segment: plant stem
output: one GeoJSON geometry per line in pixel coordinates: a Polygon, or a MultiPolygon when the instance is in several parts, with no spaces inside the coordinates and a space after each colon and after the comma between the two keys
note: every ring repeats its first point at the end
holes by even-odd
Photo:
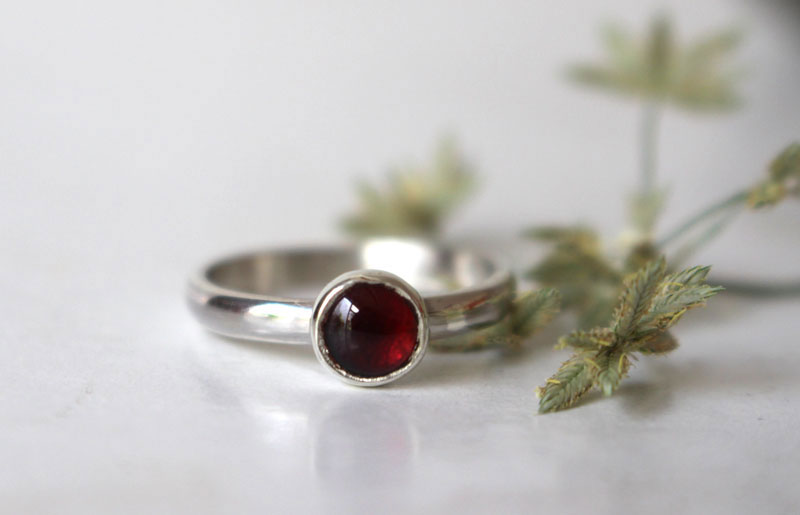
{"type": "Polygon", "coordinates": [[[728,292],[755,297],[787,297],[800,295],[800,281],[790,282],[762,282],[752,281],[730,280],[723,280],[718,281],[728,292]]]}
{"type": "Polygon", "coordinates": [[[710,206],[689,218],[657,243],[657,247],[662,248],[680,237],[699,224],[725,211],[744,204],[748,196],[748,190],[743,190],[725,199],[710,206]]]}
{"type": "Polygon", "coordinates": [[[656,102],[648,102],[644,107],[640,128],[640,172],[641,176],[640,193],[643,197],[652,193],[656,185],[658,124],[660,119],[660,105],[656,102]]]}
{"type": "Polygon", "coordinates": [[[738,211],[729,212],[728,216],[722,217],[706,229],[699,235],[688,243],[682,246],[674,255],[671,259],[672,266],[678,266],[685,261],[692,255],[723,231],[733,220],[738,211]]]}

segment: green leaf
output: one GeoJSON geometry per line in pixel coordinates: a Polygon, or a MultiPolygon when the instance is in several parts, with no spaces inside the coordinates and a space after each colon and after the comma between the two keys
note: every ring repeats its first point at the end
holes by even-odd
{"type": "Polygon", "coordinates": [[[561,294],[554,288],[545,288],[539,290],[528,292],[514,300],[512,312],[513,333],[522,338],[528,337],[548,324],[560,310],[561,294]]]}
{"type": "Polygon", "coordinates": [[[430,342],[430,347],[438,351],[457,352],[482,349],[492,347],[509,347],[513,348],[521,345],[525,339],[548,324],[559,311],[560,295],[558,291],[553,289],[542,289],[524,293],[513,301],[510,313],[497,323],[467,333],[434,340],[430,342]]]}
{"type": "Polygon", "coordinates": [[[768,178],[758,184],[749,191],[747,202],[750,207],[756,209],[777,204],[789,195],[800,195],[800,143],[795,142],[786,147],[770,164],[768,170],[768,178]]]}
{"type": "Polygon", "coordinates": [[[582,226],[567,227],[561,226],[539,226],[530,228],[523,233],[524,237],[540,241],[581,248],[585,250],[592,250],[599,249],[599,239],[595,231],[589,228],[582,226]]]}
{"type": "Polygon", "coordinates": [[[724,290],[722,287],[703,284],[685,287],[679,286],[675,283],[665,283],[660,292],[652,302],[652,306],[648,313],[640,319],[639,327],[635,329],[638,338],[651,333],[664,331],[676,323],[687,310],[703,305],[707,299],[724,290]]]}
{"type": "Polygon", "coordinates": [[[682,78],[676,81],[672,88],[671,97],[675,104],[690,110],[701,111],[720,111],[731,110],[738,107],[742,104],[742,100],[732,87],[732,83],[736,82],[738,74],[733,74],[729,76],[705,77],[697,77],[691,76],[682,78]]]}
{"type": "Polygon", "coordinates": [[[578,328],[589,328],[601,324],[605,325],[610,318],[619,292],[622,276],[613,264],[604,256],[599,238],[595,232],[583,226],[562,227],[558,226],[542,226],[532,228],[525,232],[526,237],[555,245],[553,249],[537,265],[527,272],[527,276],[542,286],[557,288],[562,294],[562,309],[573,309],[577,311],[579,320],[578,328]]]}
{"type": "Polygon", "coordinates": [[[483,328],[477,329],[464,334],[459,334],[442,338],[438,338],[430,341],[429,347],[439,352],[460,352],[475,351],[489,348],[504,347],[514,347],[520,343],[520,338],[513,334],[511,317],[510,315],[496,323],[483,328]]]}
{"type": "Polygon", "coordinates": [[[598,368],[596,375],[596,383],[605,396],[609,396],[613,394],[619,386],[622,378],[626,376],[630,366],[630,361],[627,355],[624,351],[616,349],[613,349],[599,353],[595,361],[598,368]]]}
{"type": "Polygon", "coordinates": [[[741,29],[736,27],[721,30],[702,38],[687,48],[685,59],[686,64],[698,68],[704,68],[718,61],[738,48],[743,38],[743,33],[741,29]]]}
{"type": "Polygon", "coordinates": [[[676,51],[673,40],[672,29],[669,19],[663,16],[660,16],[654,19],[646,43],[646,58],[648,76],[651,86],[654,91],[660,91],[665,89],[674,55],[676,51]]]}
{"type": "Polygon", "coordinates": [[[666,287],[677,287],[682,288],[701,285],[705,283],[706,278],[711,268],[710,266],[695,266],[676,273],[669,274],[665,277],[664,282],[666,287]]]}
{"type": "Polygon", "coordinates": [[[611,285],[605,286],[601,283],[587,288],[584,294],[585,298],[581,304],[577,306],[578,312],[577,328],[587,330],[595,327],[608,325],[613,315],[618,299],[619,287],[610,287],[611,285]]]}
{"type": "Polygon", "coordinates": [[[738,45],[742,33],[737,30],[725,30],[690,43],[682,45],[675,41],[674,32],[668,18],[660,17],[654,19],[648,32],[639,38],[633,37],[619,27],[606,28],[603,39],[607,54],[606,62],[576,65],[571,68],[569,75],[575,81],[582,84],[636,97],[649,101],[668,101],[679,107],[694,110],[723,110],[733,108],[740,104],[735,88],[742,75],[738,70],[729,70],[726,62],[738,45]]]}
{"type": "Polygon", "coordinates": [[[577,65],[570,68],[567,75],[574,81],[581,84],[621,93],[632,94],[637,94],[642,91],[642,87],[639,83],[639,77],[635,75],[614,70],[592,65],[577,65]]]}
{"type": "Polygon", "coordinates": [[[604,259],[598,256],[581,252],[576,249],[557,249],[544,258],[539,264],[528,272],[528,277],[547,286],[559,287],[565,284],[575,284],[588,281],[594,282],[599,280],[610,279],[616,282],[620,275],[604,259]]]}
{"type": "Polygon", "coordinates": [[[794,142],[785,148],[771,163],[769,167],[769,175],[772,180],[778,182],[785,181],[790,178],[800,179],[800,142],[794,142]]]}
{"type": "Polygon", "coordinates": [[[676,339],[668,332],[663,332],[653,339],[643,343],[636,349],[641,353],[645,354],[662,355],[673,351],[678,348],[679,345],[676,339]]]}
{"type": "Polygon", "coordinates": [[[665,272],[665,260],[661,258],[650,263],[635,274],[627,281],[617,308],[614,315],[612,329],[619,339],[624,339],[635,331],[636,326],[647,313],[657,293],[665,272]]]}
{"type": "Polygon", "coordinates": [[[572,347],[578,350],[597,349],[611,346],[614,341],[614,336],[613,332],[605,328],[595,328],[589,331],[575,331],[567,335],[560,338],[556,348],[564,348],[568,346],[572,347]]]}
{"type": "Polygon", "coordinates": [[[359,184],[358,197],[361,205],[359,211],[342,222],[347,231],[360,236],[390,235],[405,236],[432,236],[439,231],[444,221],[464,200],[471,193],[474,181],[472,171],[462,158],[451,140],[444,140],[438,148],[431,165],[424,167],[410,167],[390,173],[385,188],[379,189],[365,183],[359,184]]]}
{"type": "Polygon", "coordinates": [[[767,180],[757,185],[751,189],[747,201],[750,208],[757,209],[775,205],[782,201],[788,193],[786,188],[782,182],[767,180]]]}
{"type": "Polygon", "coordinates": [[[678,344],[667,331],[688,310],[704,304],[707,299],[719,292],[722,288],[706,285],[705,281],[710,269],[705,266],[698,266],[667,274],[665,260],[661,258],[650,262],[627,279],[610,327],[597,327],[588,331],[575,331],[559,339],[557,348],[572,347],[577,351],[539,391],[541,412],[551,411],[571,406],[592,387],[586,384],[592,378],[593,383],[607,395],[612,395],[628,372],[637,352],[644,354],[664,354],[677,348],[678,344]]]}
{"type": "Polygon", "coordinates": [[[610,24],[603,27],[602,34],[603,43],[608,53],[609,60],[614,63],[616,68],[620,70],[629,70],[635,67],[638,55],[638,43],[630,32],[623,27],[617,24],[610,24]]]}
{"type": "Polygon", "coordinates": [[[576,354],[566,361],[552,377],[548,379],[545,386],[536,389],[539,397],[539,413],[545,413],[564,409],[573,405],[590,390],[594,382],[594,372],[592,366],[584,359],[590,355],[582,354],[576,354]]]}

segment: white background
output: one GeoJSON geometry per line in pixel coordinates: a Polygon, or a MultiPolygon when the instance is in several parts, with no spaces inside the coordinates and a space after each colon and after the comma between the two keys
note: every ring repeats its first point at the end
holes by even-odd
{"type": "MultiPolygon", "coordinates": [[[[799,510],[800,302],[721,297],[677,328],[684,346],[671,358],[641,360],[619,394],[557,415],[537,416],[533,391],[566,355],[549,349],[568,319],[547,331],[520,357],[495,352],[428,357],[414,373],[393,386],[369,391],[340,385],[318,366],[310,348],[242,344],[213,337],[196,326],[183,305],[182,288],[189,269],[222,252],[335,238],[338,218],[353,206],[356,177],[380,178],[389,166],[426,160],[440,135],[454,133],[481,173],[481,190],[449,228],[448,236],[509,241],[533,223],[587,221],[613,236],[625,220],[621,194],[635,181],[636,103],[569,86],[563,72],[568,63],[599,57],[597,29],[601,21],[620,20],[640,30],[660,5],[647,1],[617,0],[602,2],[161,2],[2,2],[0,17],[0,467],[0,513],[170,512],[209,513],[434,511],[493,512],[790,512],[799,510]]],[[[666,218],[676,221],[699,205],[756,181],[769,158],[800,134],[800,13],[790,2],[682,1],[669,4],[683,36],[737,23],[749,31],[740,59],[751,73],[741,87],[748,106],[734,115],[702,116],[669,111],[663,123],[661,176],[673,192],[666,218]]],[[[714,264],[719,275],[764,278],[798,277],[798,204],[741,219],[698,260],[714,264]]]]}

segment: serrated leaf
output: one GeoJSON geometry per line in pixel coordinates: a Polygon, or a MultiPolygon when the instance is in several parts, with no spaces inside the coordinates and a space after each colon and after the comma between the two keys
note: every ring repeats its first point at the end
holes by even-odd
{"type": "Polygon", "coordinates": [[[497,347],[514,347],[520,343],[520,338],[513,334],[511,315],[508,315],[498,322],[483,328],[477,329],[464,334],[460,334],[431,340],[429,344],[430,348],[440,352],[465,352],[497,347]]]}
{"type": "Polygon", "coordinates": [[[658,296],[653,300],[651,309],[641,320],[636,332],[639,336],[658,331],[663,331],[675,324],[686,311],[693,308],[704,304],[707,299],[725,289],[717,286],[711,286],[704,284],[686,287],[678,287],[673,284],[665,284],[658,296]]]}
{"type": "Polygon", "coordinates": [[[633,38],[620,28],[606,29],[603,38],[608,56],[606,62],[598,64],[584,64],[572,67],[569,73],[572,79],[582,84],[624,94],[632,95],[651,101],[668,101],[683,108],[695,110],[721,110],[733,108],[740,104],[735,87],[742,75],[736,71],[730,71],[723,65],[741,40],[741,32],[734,30],[726,30],[682,46],[675,42],[669,19],[661,17],[655,19],[647,33],[642,38],[633,38]]]}
{"type": "Polygon", "coordinates": [[[743,33],[741,29],[734,27],[722,30],[706,36],[689,46],[686,52],[686,60],[688,64],[700,67],[708,66],[710,63],[714,63],[737,48],[740,44],[743,38],[743,33]]]}
{"type": "Polygon", "coordinates": [[[646,354],[662,355],[673,351],[678,348],[679,345],[676,339],[668,332],[663,332],[653,339],[643,343],[637,347],[637,351],[646,354]]]}
{"type": "Polygon", "coordinates": [[[612,329],[619,339],[623,339],[627,337],[635,330],[636,326],[649,310],[658,291],[665,273],[665,260],[661,258],[644,267],[627,281],[618,306],[615,312],[612,329]]]}
{"type": "Polygon", "coordinates": [[[769,167],[769,176],[774,181],[785,181],[791,177],[800,178],[800,143],[794,142],[785,148],[771,163],[769,167]]]}
{"type": "Polygon", "coordinates": [[[638,43],[632,35],[623,27],[617,24],[610,24],[603,27],[602,38],[610,60],[615,63],[618,68],[624,70],[635,66],[638,50],[638,43]]]}
{"type": "Polygon", "coordinates": [[[612,395],[628,372],[637,352],[645,354],[664,354],[677,348],[677,341],[666,331],[690,309],[704,304],[707,299],[722,289],[704,283],[710,267],[697,266],[669,274],[665,273],[666,264],[662,258],[651,262],[630,277],[619,299],[613,322],[610,327],[574,332],[561,338],[556,348],[573,347],[578,351],[541,390],[542,399],[548,399],[543,409],[540,402],[540,411],[551,411],[570,406],[590,389],[585,383],[590,374],[594,379],[594,385],[603,391],[604,395],[612,395]]]}
{"type": "Polygon", "coordinates": [[[749,208],[756,209],[776,205],[784,199],[788,193],[786,188],[783,183],[770,180],[768,180],[759,184],[750,190],[747,201],[749,208]]]}
{"type": "Polygon", "coordinates": [[[710,266],[695,266],[675,273],[669,274],[665,277],[664,282],[667,288],[681,287],[682,288],[699,285],[704,283],[711,268],[710,266]]]}
{"type": "Polygon", "coordinates": [[[545,385],[536,390],[539,397],[539,413],[545,413],[564,409],[573,405],[590,390],[594,382],[594,372],[584,354],[576,354],[564,363],[554,375],[548,379],[545,385]]]}
{"type": "Polygon", "coordinates": [[[412,167],[394,171],[388,175],[386,188],[381,189],[362,183],[359,187],[360,210],[343,221],[344,228],[350,232],[362,236],[388,235],[409,236],[429,236],[435,234],[440,228],[444,219],[461,203],[473,189],[473,176],[469,167],[459,155],[455,146],[450,140],[445,140],[440,145],[431,165],[426,167],[412,167]]]}
{"type": "Polygon", "coordinates": [[[586,298],[579,306],[577,325],[579,329],[586,330],[600,326],[607,326],[611,321],[618,298],[618,287],[614,288],[606,287],[601,283],[591,288],[584,294],[586,298]]]}
{"type": "Polygon", "coordinates": [[[566,227],[562,226],[538,226],[527,229],[522,235],[528,238],[563,245],[568,245],[586,249],[599,249],[599,239],[595,231],[583,226],[566,227]]]}
{"type": "Polygon", "coordinates": [[[611,346],[614,341],[614,335],[612,331],[606,328],[595,328],[589,331],[574,331],[567,335],[560,338],[556,348],[564,348],[569,346],[579,350],[597,349],[611,346]]]}
{"type": "Polygon", "coordinates": [[[619,385],[622,378],[626,376],[630,365],[630,361],[627,355],[623,350],[611,350],[600,352],[594,362],[597,364],[596,383],[605,396],[610,396],[615,392],[619,385]]]}
{"type": "Polygon", "coordinates": [[[557,289],[545,288],[525,293],[514,301],[512,320],[514,334],[522,338],[528,337],[545,326],[553,319],[560,309],[561,296],[557,289]]]}
{"type": "Polygon", "coordinates": [[[557,287],[563,283],[576,283],[588,280],[594,282],[600,280],[609,279],[615,282],[619,279],[619,273],[602,257],[598,254],[584,252],[578,248],[566,246],[560,246],[549,254],[536,266],[528,272],[527,276],[545,285],[557,287]]]}
{"type": "Polygon", "coordinates": [[[589,86],[596,87],[622,93],[635,94],[639,92],[643,89],[639,81],[639,76],[628,73],[621,73],[617,71],[592,65],[578,65],[573,67],[569,70],[568,75],[573,81],[589,86]]]}
{"type": "Polygon", "coordinates": [[[430,343],[431,348],[441,351],[456,352],[475,350],[491,347],[503,347],[514,348],[520,346],[525,339],[549,323],[559,311],[560,293],[553,289],[541,289],[523,294],[513,301],[510,313],[497,323],[459,335],[443,338],[438,338],[430,343]]]}

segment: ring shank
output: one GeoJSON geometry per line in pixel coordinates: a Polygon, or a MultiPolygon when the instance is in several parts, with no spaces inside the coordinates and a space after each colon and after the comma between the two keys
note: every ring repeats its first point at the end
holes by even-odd
{"type": "Polygon", "coordinates": [[[309,325],[316,296],[328,282],[344,272],[362,269],[379,269],[398,275],[417,289],[425,301],[431,340],[457,336],[494,325],[507,316],[513,292],[513,278],[507,269],[498,266],[497,261],[471,251],[434,247],[417,241],[381,239],[350,247],[257,252],[238,256],[218,262],[202,270],[189,280],[188,295],[190,308],[205,327],[215,332],[231,337],[280,343],[310,344],[309,325]]]}

